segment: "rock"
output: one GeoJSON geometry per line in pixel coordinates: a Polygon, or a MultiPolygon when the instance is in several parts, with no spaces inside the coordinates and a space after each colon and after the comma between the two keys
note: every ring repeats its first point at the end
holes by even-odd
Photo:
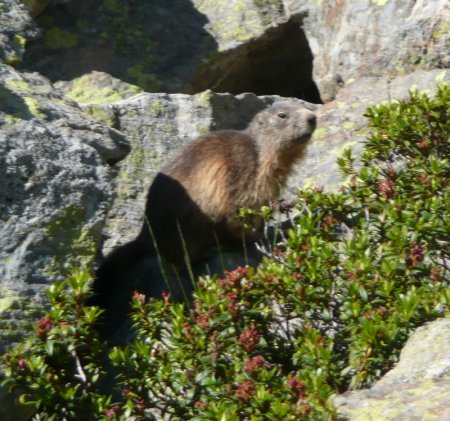
{"type": "Polygon", "coordinates": [[[121,0],[108,2],[82,0],[49,6],[39,17],[43,38],[29,46],[23,68],[39,71],[53,81],[74,79],[94,70],[106,72],[120,79],[136,85],[149,92],[171,92],[196,93],[209,89],[221,92],[239,93],[249,91],[259,95],[270,94],[301,97],[311,101],[320,100],[312,78],[312,54],[300,25],[305,13],[295,13],[288,15],[280,1],[263,2],[250,0],[234,0],[225,4],[201,0],[169,2],[155,1],[150,9],[144,0],[137,0],[131,3],[121,0]]]}
{"type": "Polygon", "coordinates": [[[277,95],[302,98],[310,102],[331,101],[345,83],[363,77],[396,77],[420,70],[449,67],[450,57],[448,50],[450,7],[445,0],[426,1],[366,0],[331,2],[304,0],[235,0],[224,3],[204,0],[168,2],[155,1],[150,9],[144,0],[137,0],[131,3],[121,0],[107,2],[82,0],[77,2],[63,2],[48,7],[39,18],[44,37],[28,47],[24,68],[38,70],[54,81],[75,79],[94,70],[99,70],[136,85],[148,92],[180,92],[194,94],[208,89],[236,94],[249,91],[259,95],[277,95]]]}
{"type": "Polygon", "coordinates": [[[22,59],[25,52],[25,46],[27,41],[36,38],[39,33],[37,26],[32,20],[25,6],[17,0],[2,0],[0,7],[0,63],[15,64],[19,63],[22,59]]]}
{"type": "Polygon", "coordinates": [[[334,402],[337,407],[339,418],[352,421],[383,420],[407,421],[416,420],[446,420],[450,418],[450,318],[435,321],[417,329],[407,342],[401,353],[397,366],[389,372],[370,389],[348,392],[343,395],[335,397],[334,402]]]}
{"type": "Polygon", "coordinates": [[[344,181],[338,167],[336,159],[347,148],[351,148],[357,158],[370,131],[367,127],[367,119],[363,116],[367,107],[393,100],[398,100],[407,98],[411,89],[416,89],[427,92],[432,95],[435,91],[438,84],[450,80],[450,71],[439,69],[427,71],[423,70],[395,77],[362,77],[346,85],[339,90],[335,100],[323,105],[318,111],[318,126],[315,133],[305,161],[298,167],[298,171],[289,184],[291,192],[302,186],[316,186],[323,187],[328,190],[334,190],[344,181]]]}
{"type": "Polygon", "coordinates": [[[105,215],[113,194],[111,186],[112,174],[109,163],[122,159],[129,151],[128,143],[121,133],[85,115],[76,104],[55,93],[50,83],[38,74],[20,73],[9,66],[0,64],[0,174],[2,182],[0,186],[0,277],[1,281],[0,298],[0,311],[2,315],[0,326],[0,350],[23,333],[19,328],[29,316],[34,307],[42,306],[42,296],[44,289],[73,265],[88,265],[93,263],[100,241],[105,215]]]}
{"type": "Polygon", "coordinates": [[[450,53],[448,47],[450,39],[450,4],[444,0],[431,1],[399,0],[365,0],[333,2],[289,0],[287,6],[289,13],[294,14],[300,10],[308,15],[303,22],[303,27],[314,57],[314,65],[313,78],[319,88],[322,100],[327,102],[332,99],[343,84],[362,77],[399,76],[421,70],[428,70],[436,68],[448,68],[450,64],[450,53]]]}
{"type": "Polygon", "coordinates": [[[54,4],[45,9],[38,19],[42,32],[42,38],[29,46],[23,68],[35,70],[46,76],[54,82],[61,80],[71,80],[95,70],[109,73],[122,80],[134,84],[147,91],[154,92],[167,91],[174,92],[179,91],[185,80],[193,74],[199,62],[215,49],[216,43],[203,27],[207,22],[206,17],[196,9],[192,3],[184,0],[172,2],[161,0],[152,1],[151,8],[145,0],[130,1],[124,0],[105,1],[99,0],[81,0],[54,4]]]}
{"type": "MultiPolygon", "coordinates": [[[[95,105],[102,104],[108,104],[132,97],[143,90],[135,85],[131,85],[118,79],[112,77],[108,74],[103,72],[94,71],[69,81],[60,81],[55,83],[55,87],[67,97],[75,101],[80,105],[87,104],[95,105]]],[[[114,125],[114,120],[108,121],[110,126],[114,125]]],[[[84,109],[89,112],[89,108],[84,109]]]]}

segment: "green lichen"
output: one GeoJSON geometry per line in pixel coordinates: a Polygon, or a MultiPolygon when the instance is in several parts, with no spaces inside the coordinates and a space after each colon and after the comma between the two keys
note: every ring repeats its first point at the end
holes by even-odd
{"type": "Polygon", "coordinates": [[[212,91],[210,90],[206,90],[202,92],[196,95],[195,94],[195,99],[198,104],[202,106],[210,106],[212,95],[212,91]]]}
{"type": "MultiPolygon", "coordinates": [[[[130,153],[127,157],[127,165],[122,174],[124,178],[128,178],[135,179],[137,173],[145,172],[149,162],[154,162],[156,165],[162,161],[162,156],[156,152],[148,150],[139,145],[134,144],[130,153]]],[[[139,177],[142,178],[142,175],[139,177]]]]}
{"type": "Polygon", "coordinates": [[[38,118],[45,119],[46,115],[40,109],[39,101],[30,95],[33,91],[32,87],[22,78],[15,79],[8,79],[5,83],[5,87],[0,87],[0,100],[9,105],[8,109],[9,115],[8,122],[13,123],[19,119],[23,119],[38,118]]]}
{"type": "Polygon", "coordinates": [[[203,135],[209,133],[210,131],[210,127],[206,125],[200,125],[198,126],[197,127],[197,131],[199,135],[203,135]]]}
{"type": "Polygon", "coordinates": [[[447,72],[448,71],[444,70],[435,77],[435,81],[439,83],[444,82],[447,76],[447,72]]]}
{"type": "Polygon", "coordinates": [[[325,128],[317,128],[313,134],[313,139],[318,139],[322,138],[327,134],[328,130],[325,128]]]}
{"type": "Polygon", "coordinates": [[[101,104],[110,104],[124,99],[127,94],[136,94],[143,91],[138,86],[128,85],[124,88],[120,89],[113,89],[111,86],[97,87],[92,84],[96,81],[91,74],[87,74],[73,80],[71,90],[65,94],[66,96],[80,104],[98,105],[101,104]]]}
{"type": "MultiPolygon", "coordinates": [[[[139,140],[132,141],[131,152],[123,162],[117,177],[120,181],[118,185],[116,201],[120,203],[132,198],[134,200],[138,197],[147,193],[143,191],[137,191],[135,180],[147,180],[150,182],[154,175],[150,168],[160,168],[163,158],[159,153],[149,150],[142,146],[139,140]]],[[[138,139],[140,135],[128,133],[130,138],[138,139]]]]}
{"type": "Polygon", "coordinates": [[[16,304],[19,299],[19,297],[15,296],[10,296],[6,297],[0,298],[0,314],[11,309],[11,308],[15,307],[16,304]]]}
{"type": "Polygon", "coordinates": [[[18,79],[10,79],[6,80],[5,84],[7,88],[16,93],[21,94],[23,94],[32,93],[32,88],[24,79],[20,78],[18,79]]]}
{"type": "Polygon", "coordinates": [[[76,46],[78,41],[78,34],[61,29],[57,27],[53,27],[47,31],[44,40],[45,46],[51,50],[58,50],[63,49],[72,48],[76,46]]]}
{"type": "MultiPolygon", "coordinates": [[[[364,400],[355,408],[347,408],[350,418],[355,421],[380,420],[402,420],[411,419],[411,406],[415,407],[414,414],[422,420],[428,419],[433,420],[444,419],[439,416],[444,413],[445,403],[448,399],[449,391],[444,387],[438,385],[441,383],[430,380],[426,380],[406,389],[402,387],[387,394],[384,399],[368,399],[364,400]],[[442,403],[442,413],[436,412],[437,402],[442,403]]],[[[441,380],[449,380],[445,378],[441,380]]]]}
{"type": "Polygon", "coordinates": [[[450,31],[450,21],[444,21],[433,31],[432,36],[433,39],[438,40],[443,37],[448,35],[450,31]]]}
{"type": "Polygon", "coordinates": [[[244,1],[235,1],[231,3],[223,2],[224,3],[211,0],[205,0],[203,1],[196,1],[196,8],[202,13],[206,15],[211,14],[211,11],[215,11],[216,18],[209,21],[209,26],[212,31],[220,40],[220,51],[222,46],[226,48],[226,44],[231,43],[247,41],[261,34],[264,30],[265,26],[257,4],[252,8],[248,2],[244,1]]]}
{"type": "Polygon", "coordinates": [[[354,128],[355,127],[355,123],[350,121],[346,121],[343,123],[343,127],[347,130],[350,130],[354,128]]]}
{"type": "Polygon", "coordinates": [[[86,217],[85,210],[79,205],[72,204],[65,209],[59,212],[53,220],[43,226],[49,245],[53,250],[51,263],[45,269],[45,273],[50,274],[64,274],[76,267],[91,267],[97,251],[100,240],[100,233],[86,226],[86,217]]]}
{"type": "Polygon", "coordinates": [[[80,104],[108,104],[113,103],[119,101],[123,99],[120,95],[120,93],[108,87],[99,88],[95,88],[84,86],[75,86],[71,91],[66,94],[66,96],[80,104]]]}
{"type": "MultiPolygon", "coordinates": [[[[23,57],[22,56],[26,42],[26,38],[20,35],[15,34],[12,41],[15,48],[11,50],[3,52],[5,55],[3,59],[4,64],[13,65],[17,64],[21,62],[23,57]]],[[[0,58],[0,62],[2,61],[0,58]]]]}
{"type": "Polygon", "coordinates": [[[355,82],[357,80],[354,78],[349,78],[346,82],[345,80],[345,85],[349,85],[355,82]]]}
{"type": "Polygon", "coordinates": [[[24,96],[23,99],[28,108],[29,113],[35,118],[46,119],[46,115],[40,110],[39,105],[39,101],[34,98],[26,96],[24,96]]]}
{"type": "Polygon", "coordinates": [[[158,115],[162,112],[163,108],[163,106],[161,102],[159,101],[155,101],[150,104],[149,103],[148,110],[152,113],[158,115]]]}
{"type": "Polygon", "coordinates": [[[16,115],[5,115],[5,120],[4,118],[5,123],[11,126],[13,126],[18,123],[21,119],[16,115]]]}
{"type": "Polygon", "coordinates": [[[113,127],[114,124],[113,117],[100,107],[99,107],[91,105],[84,108],[85,112],[96,120],[104,123],[110,127],[113,127]]]}
{"type": "Polygon", "coordinates": [[[23,49],[24,48],[25,48],[27,40],[26,38],[18,34],[15,34],[13,38],[13,43],[17,46],[23,49]]]}

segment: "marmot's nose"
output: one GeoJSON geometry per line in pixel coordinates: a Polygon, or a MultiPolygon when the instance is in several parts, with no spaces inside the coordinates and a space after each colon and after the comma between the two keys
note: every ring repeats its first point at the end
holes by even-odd
{"type": "Polygon", "coordinates": [[[307,117],[307,121],[309,126],[313,131],[316,127],[317,121],[316,115],[312,113],[307,117]]]}

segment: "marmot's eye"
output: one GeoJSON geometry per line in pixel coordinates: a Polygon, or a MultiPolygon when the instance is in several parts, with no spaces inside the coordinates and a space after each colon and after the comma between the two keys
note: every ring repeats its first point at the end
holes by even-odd
{"type": "Polygon", "coordinates": [[[283,119],[286,119],[288,117],[287,114],[286,114],[283,112],[279,112],[278,114],[278,118],[279,117],[283,119]]]}

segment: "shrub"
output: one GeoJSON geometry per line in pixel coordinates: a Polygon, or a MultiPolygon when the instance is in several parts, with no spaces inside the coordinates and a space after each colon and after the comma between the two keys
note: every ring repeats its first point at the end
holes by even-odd
{"type": "Polygon", "coordinates": [[[109,398],[100,393],[98,387],[100,377],[105,374],[102,368],[104,359],[105,347],[100,341],[93,325],[101,312],[98,308],[86,308],[83,304],[89,292],[90,278],[88,272],[76,271],[63,282],[55,283],[48,291],[50,309],[39,320],[27,339],[15,349],[3,355],[4,368],[3,372],[4,382],[20,392],[19,402],[35,408],[40,419],[57,420],[75,420],[82,414],[98,414],[109,406],[109,398]]]}
{"type": "Polygon", "coordinates": [[[158,300],[136,292],[133,297],[133,319],[137,338],[127,346],[111,349],[110,359],[116,370],[120,394],[114,400],[99,393],[97,385],[102,374],[102,346],[93,330],[93,323],[100,311],[86,308],[81,305],[86,293],[87,278],[79,274],[66,281],[73,290],[65,293],[64,283],[51,288],[52,308],[38,323],[34,337],[4,357],[6,382],[23,390],[22,402],[33,406],[42,419],[76,419],[87,414],[96,419],[122,419],[131,416],[135,419],[262,420],[335,419],[335,414],[330,399],[333,394],[369,385],[394,365],[400,350],[411,331],[426,321],[445,315],[450,303],[449,274],[449,147],[449,87],[441,85],[434,99],[413,91],[408,99],[367,109],[371,133],[358,166],[349,150],[338,161],[347,180],[338,193],[327,193],[318,188],[299,192],[295,225],[257,269],[245,267],[228,272],[222,279],[206,278],[200,280],[191,306],[172,302],[168,293],[158,300]]]}

